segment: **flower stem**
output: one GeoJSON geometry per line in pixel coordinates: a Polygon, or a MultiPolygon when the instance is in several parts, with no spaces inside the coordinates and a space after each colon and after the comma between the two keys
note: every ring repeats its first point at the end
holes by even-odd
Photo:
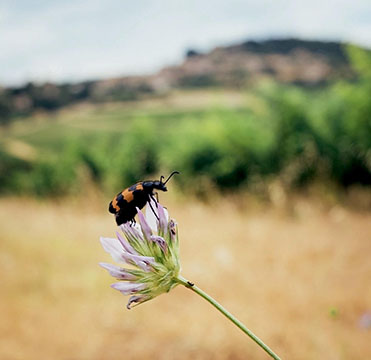
{"type": "Polygon", "coordinates": [[[254,341],[274,359],[276,360],[280,360],[279,356],[277,355],[261,340],[242,323],[229,312],[221,305],[210,296],[203,291],[195,285],[185,279],[179,275],[177,279],[178,282],[199,295],[203,298],[210,303],[239,328],[254,341]]]}

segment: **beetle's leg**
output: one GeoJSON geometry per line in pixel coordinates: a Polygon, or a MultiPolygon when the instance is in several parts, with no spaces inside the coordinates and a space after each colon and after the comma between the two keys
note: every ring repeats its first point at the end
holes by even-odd
{"type": "Polygon", "coordinates": [[[158,194],[156,191],[155,195],[157,196],[157,201],[154,197],[153,194],[151,195],[150,196],[153,201],[156,205],[157,210],[158,209],[158,205],[159,203],[158,198],[158,194]]]}
{"type": "MultiPolygon", "coordinates": [[[[148,202],[150,206],[153,213],[159,222],[159,218],[152,206],[150,199],[148,202]]],[[[154,200],[152,195],[150,195],[151,199],[154,200]]]]}
{"type": "Polygon", "coordinates": [[[159,200],[158,197],[158,192],[153,193],[155,194],[150,194],[150,197],[156,205],[157,209],[158,207],[159,200]]]}

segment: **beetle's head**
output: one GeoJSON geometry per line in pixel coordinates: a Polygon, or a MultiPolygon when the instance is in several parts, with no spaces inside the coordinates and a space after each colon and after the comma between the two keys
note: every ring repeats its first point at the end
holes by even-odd
{"type": "Polygon", "coordinates": [[[163,191],[167,191],[167,189],[164,183],[160,180],[155,180],[157,181],[153,181],[153,188],[163,191]]]}
{"type": "Polygon", "coordinates": [[[166,184],[170,179],[173,175],[178,174],[180,173],[177,171],[173,171],[166,180],[164,183],[163,179],[164,181],[164,176],[161,176],[159,181],[155,181],[154,183],[154,187],[158,189],[163,191],[167,191],[166,184]]]}

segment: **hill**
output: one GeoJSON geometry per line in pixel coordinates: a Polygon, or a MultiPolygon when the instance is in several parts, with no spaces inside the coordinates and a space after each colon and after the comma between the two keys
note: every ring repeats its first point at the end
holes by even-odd
{"type": "Polygon", "coordinates": [[[174,87],[215,85],[232,86],[243,86],[251,81],[264,77],[270,77],[279,82],[286,83],[293,83],[307,86],[323,84],[334,79],[352,76],[344,46],[344,44],[333,42],[309,41],[294,39],[284,39],[280,40],[270,40],[258,42],[254,41],[249,41],[236,45],[224,47],[218,47],[206,54],[202,54],[192,50],[187,51],[187,57],[182,65],[166,68],[157,75],[162,79],[167,79],[167,83],[174,87]]]}

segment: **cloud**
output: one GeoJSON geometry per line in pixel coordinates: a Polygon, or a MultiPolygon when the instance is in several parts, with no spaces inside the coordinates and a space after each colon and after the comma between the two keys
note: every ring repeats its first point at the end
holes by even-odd
{"type": "Polygon", "coordinates": [[[180,61],[186,48],[195,47],[201,50],[207,50],[214,46],[255,38],[294,36],[306,38],[345,40],[371,46],[371,3],[367,0],[352,1],[344,0],[299,0],[295,1],[281,0],[270,1],[234,0],[183,1],[163,0],[142,0],[138,2],[115,0],[68,0],[31,2],[24,0],[15,1],[5,0],[0,7],[0,48],[5,50],[0,52],[0,83],[10,84],[24,82],[28,80],[75,81],[92,78],[154,71],[165,65],[180,61]]]}

